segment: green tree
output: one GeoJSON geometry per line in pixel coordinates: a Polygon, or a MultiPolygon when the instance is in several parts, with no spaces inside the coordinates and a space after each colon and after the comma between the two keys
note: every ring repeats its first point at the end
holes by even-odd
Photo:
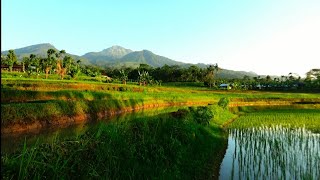
{"type": "Polygon", "coordinates": [[[219,71],[219,68],[217,63],[213,65],[209,65],[208,69],[207,67],[207,72],[205,78],[205,82],[210,88],[214,86],[215,86],[215,73],[219,71]]]}
{"type": "Polygon", "coordinates": [[[138,71],[139,75],[139,79],[138,79],[140,87],[142,84],[145,86],[149,83],[151,83],[152,79],[152,78],[147,71],[141,71],[143,72],[138,71]]]}
{"type": "Polygon", "coordinates": [[[30,62],[31,64],[29,65],[33,66],[29,68],[35,68],[35,70],[37,74],[38,77],[40,66],[40,57],[37,56],[33,54],[30,54],[30,62]]]}
{"type": "Polygon", "coordinates": [[[10,66],[9,67],[9,71],[12,72],[12,69],[13,65],[17,63],[17,57],[14,51],[15,50],[9,50],[7,56],[5,63],[6,61],[6,65],[10,66]]]}
{"type": "Polygon", "coordinates": [[[79,74],[81,71],[81,66],[80,68],[81,62],[81,60],[79,60],[76,62],[72,61],[69,67],[68,75],[69,75],[74,79],[76,79],[79,74]]]}
{"type": "Polygon", "coordinates": [[[60,53],[56,53],[57,61],[57,67],[56,71],[58,75],[59,74],[61,79],[64,79],[64,77],[67,73],[69,68],[70,68],[70,65],[73,60],[71,56],[65,56],[66,53],[65,50],[61,50],[61,51],[58,52],[60,53]]]}
{"type": "Polygon", "coordinates": [[[46,75],[46,79],[48,78],[49,72],[56,63],[56,56],[54,56],[56,52],[56,50],[52,49],[48,49],[47,52],[47,58],[45,58],[41,59],[41,64],[44,70],[46,75]]]}
{"type": "Polygon", "coordinates": [[[126,83],[128,79],[128,73],[124,71],[126,70],[122,69],[120,70],[119,71],[120,75],[120,79],[124,85],[125,83],[126,85],[126,83]]]}
{"type": "Polygon", "coordinates": [[[312,69],[306,73],[306,77],[305,82],[306,82],[308,87],[311,88],[320,89],[320,69],[312,69]]]}

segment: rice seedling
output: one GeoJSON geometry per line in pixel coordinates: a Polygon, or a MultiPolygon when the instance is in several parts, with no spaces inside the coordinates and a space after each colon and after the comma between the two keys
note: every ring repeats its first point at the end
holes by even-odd
{"type": "Polygon", "coordinates": [[[243,115],[238,118],[231,124],[230,124],[229,128],[240,128],[263,127],[265,126],[270,127],[274,125],[281,125],[285,127],[293,127],[291,128],[300,127],[304,127],[313,131],[319,132],[320,128],[320,109],[297,109],[287,108],[285,109],[268,109],[255,111],[247,113],[243,115]]]}
{"type": "Polygon", "coordinates": [[[302,127],[293,129],[279,125],[274,125],[269,127],[254,127],[246,129],[229,129],[229,146],[226,153],[225,158],[222,163],[220,171],[220,179],[232,179],[232,177],[237,177],[240,179],[320,179],[320,135],[312,132],[302,127]]]}

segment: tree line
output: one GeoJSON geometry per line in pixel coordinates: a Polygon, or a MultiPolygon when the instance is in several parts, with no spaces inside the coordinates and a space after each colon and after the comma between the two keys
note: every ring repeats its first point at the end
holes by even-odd
{"type": "MultiPolygon", "coordinates": [[[[34,74],[38,75],[41,73],[45,73],[46,80],[50,74],[58,74],[62,80],[67,75],[74,79],[82,72],[82,73],[92,77],[96,76],[101,75],[101,70],[93,66],[86,66],[81,64],[81,60],[76,60],[71,56],[66,54],[65,50],[58,51],[54,49],[47,49],[47,57],[41,57],[35,54],[31,54],[27,57],[23,57],[20,63],[23,67],[25,73],[29,75],[34,74]]],[[[18,65],[18,59],[14,51],[15,50],[9,50],[6,56],[1,55],[1,65],[7,65],[9,68],[10,73],[14,65],[18,65]]]]}
{"type": "MultiPolygon", "coordinates": [[[[259,76],[255,77],[244,76],[242,79],[225,79],[217,78],[217,74],[222,70],[217,64],[213,64],[209,65],[205,68],[201,68],[197,66],[193,65],[186,68],[176,65],[171,66],[167,65],[155,68],[146,64],[140,64],[138,68],[128,67],[117,68],[111,67],[102,68],[95,66],[81,64],[81,60],[76,60],[71,56],[66,54],[65,50],[58,51],[54,49],[47,49],[47,57],[41,57],[31,53],[29,57],[23,57],[20,64],[24,66],[25,71],[28,75],[44,73],[46,78],[51,74],[58,74],[62,80],[67,75],[74,79],[80,74],[92,77],[103,75],[107,77],[106,82],[111,82],[117,80],[125,84],[129,81],[138,82],[136,83],[142,86],[151,85],[160,85],[164,82],[192,82],[203,83],[203,85],[210,88],[219,89],[221,84],[227,84],[230,88],[247,90],[254,89],[279,90],[302,89],[320,89],[320,69],[312,69],[306,73],[306,78],[303,79],[297,75],[293,73],[274,78],[269,75],[263,78],[259,76]]],[[[9,71],[12,71],[12,67],[16,64],[19,64],[14,50],[9,50],[6,56],[1,55],[1,64],[9,66],[9,71]]]]}

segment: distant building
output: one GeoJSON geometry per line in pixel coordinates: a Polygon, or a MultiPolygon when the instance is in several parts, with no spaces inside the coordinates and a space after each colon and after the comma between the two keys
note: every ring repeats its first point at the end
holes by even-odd
{"type": "MultiPolygon", "coordinates": [[[[22,65],[13,65],[12,70],[13,71],[24,72],[24,66],[22,65]]],[[[5,70],[9,71],[9,66],[7,65],[1,65],[1,70],[5,70]]]]}
{"type": "Polygon", "coordinates": [[[220,84],[219,88],[220,86],[220,89],[227,89],[225,90],[231,89],[231,88],[230,84],[220,84]]]}

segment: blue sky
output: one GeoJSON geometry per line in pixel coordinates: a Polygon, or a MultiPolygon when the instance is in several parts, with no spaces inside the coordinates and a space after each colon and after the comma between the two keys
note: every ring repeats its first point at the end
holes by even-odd
{"type": "Polygon", "coordinates": [[[210,0],[163,0],[159,1],[141,0],[120,0],[116,1],[100,0],[1,0],[1,50],[14,49],[40,43],[50,43],[59,49],[63,49],[72,54],[82,55],[87,52],[100,51],[113,45],[119,45],[129,49],[136,50],[148,49],[157,54],[179,61],[193,63],[218,63],[220,67],[235,70],[252,71],[262,75],[286,75],[291,72],[304,76],[306,72],[312,68],[320,68],[320,0],[267,0],[263,1],[251,0],[230,0],[226,1],[210,0]]]}

